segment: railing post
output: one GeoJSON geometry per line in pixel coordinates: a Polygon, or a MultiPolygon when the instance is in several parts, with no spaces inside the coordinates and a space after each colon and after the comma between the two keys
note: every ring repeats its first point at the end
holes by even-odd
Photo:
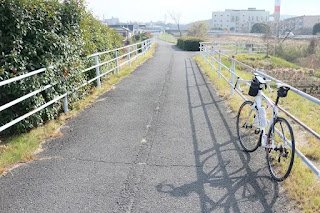
{"type": "Polygon", "coordinates": [[[208,58],[208,48],[207,47],[209,46],[205,45],[205,57],[206,63],[209,63],[208,58]]]}
{"type": "Polygon", "coordinates": [[[68,107],[68,103],[67,94],[63,99],[63,108],[65,113],[68,113],[69,111],[68,107]]]}
{"type": "Polygon", "coordinates": [[[235,51],[235,55],[237,55],[238,49],[238,40],[236,43],[235,51]]]}
{"type": "Polygon", "coordinates": [[[142,44],[142,51],[144,57],[145,55],[145,41],[143,41],[142,44]]]}
{"type": "Polygon", "coordinates": [[[135,45],[135,49],[136,51],[135,50],[136,56],[136,60],[138,60],[138,44],[135,45]]]}
{"type": "Polygon", "coordinates": [[[221,78],[221,50],[219,50],[218,63],[218,78],[221,78]]]}
{"type": "MultiPolygon", "coordinates": [[[[101,88],[101,83],[100,78],[101,77],[97,78],[97,88],[101,88]]],[[[95,58],[95,65],[99,65],[99,55],[96,55],[95,58]]],[[[100,74],[99,68],[101,67],[97,66],[96,69],[96,76],[99,76],[100,74]]]]}
{"type": "Polygon", "coordinates": [[[204,58],[204,56],[203,51],[204,53],[203,48],[203,43],[200,43],[200,53],[203,58],[204,58]]]}
{"type": "Polygon", "coordinates": [[[127,46],[127,50],[128,56],[127,55],[128,61],[128,65],[131,66],[130,55],[130,45],[128,48],[127,46]]]}
{"type": "Polygon", "coordinates": [[[213,46],[212,49],[212,53],[211,64],[211,68],[213,71],[214,67],[214,62],[215,52],[213,46]]]}
{"type": "Polygon", "coordinates": [[[230,90],[230,94],[233,95],[234,93],[235,76],[235,56],[232,56],[232,60],[231,75],[231,81],[230,90]]]}
{"type": "Polygon", "coordinates": [[[118,54],[118,50],[115,51],[116,63],[117,72],[119,75],[119,67],[118,54]]]}

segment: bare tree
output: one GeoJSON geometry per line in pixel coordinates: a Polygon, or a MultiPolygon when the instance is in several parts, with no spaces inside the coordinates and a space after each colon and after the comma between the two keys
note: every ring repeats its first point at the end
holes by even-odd
{"type": "Polygon", "coordinates": [[[271,22],[267,25],[269,25],[269,30],[264,34],[263,39],[267,44],[267,57],[268,57],[270,53],[277,56],[277,52],[282,50],[283,45],[285,41],[289,38],[291,38],[295,35],[292,33],[296,28],[296,23],[292,22],[289,23],[282,21],[278,22],[271,22]],[[274,50],[271,52],[269,51],[274,50]]]}
{"type": "Polygon", "coordinates": [[[180,28],[180,22],[181,14],[174,11],[168,11],[168,13],[171,18],[175,23],[177,26],[178,30],[180,34],[180,38],[182,35],[180,28]]]}
{"type": "Polygon", "coordinates": [[[203,21],[199,21],[201,22],[196,22],[192,24],[188,30],[188,35],[197,37],[201,37],[203,38],[207,36],[208,30],[208,25],[203,21]]]}
{"type": "Polygon", "coordinates": [[[272,22],[269,24],[270,28],[270,32],[268,32],[268,36],[272,36],[272,37],[276,38],[276,39],[278,43],[282,43],[290,37],[294,36],[293,33],[293,32],[296,28],[296,23],[287,23],[283,21],[279,21],[281,22],[272,22]]]}

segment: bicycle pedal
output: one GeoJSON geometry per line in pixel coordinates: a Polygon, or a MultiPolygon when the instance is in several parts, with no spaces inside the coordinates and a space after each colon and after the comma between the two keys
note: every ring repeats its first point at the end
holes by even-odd
{"type": "Polygon", "coordinates": [[[256,134],[260,134],[260,129],[257,129],[253,132],[256,134]]]}

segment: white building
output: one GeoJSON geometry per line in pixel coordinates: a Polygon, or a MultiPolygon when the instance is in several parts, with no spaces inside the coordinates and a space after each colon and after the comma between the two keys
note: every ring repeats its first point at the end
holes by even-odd
{"type": "Polygon", "coordinates": [[[112,17],[111,19],[105,19],[103,18],[102,22],[107,24],[108,25],[118,25],[119,23],[119,18],[112,17]]]}
{"type": "Polygon", "coordinates": [[[292,32],[297,35],[305,35],[312,34],[313,27],[316,23],[320,23],[320,15],[315,15],[311,16],[302,16],[294,17],[282,20],[281,22],[280,29],[282,33],[287,32],[292,32]]]}
{"type": "Polygon", "coordinates": [[[219,12],[213,12],[212,15],[212,26],[215,28],[229,29],[238,32],[250,32],[253,25],[256,23],[268,22],[269,20],[269,12],[264,10],[258,10],[255,8],[248,8],[248,10],[236,10],[226,9],[225,11],[219,12]]]}

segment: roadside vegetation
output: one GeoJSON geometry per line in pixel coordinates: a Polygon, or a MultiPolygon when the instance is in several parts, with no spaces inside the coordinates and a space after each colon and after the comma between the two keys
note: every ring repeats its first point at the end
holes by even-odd
{"type": "Polygon", "coordinates": [[[159,39],[167,42],[176,44],[177,42],[177,38],[174,36],[170,34],[164,33],[160,33],[159,38],[159,39]]]}
{"type": "MultiPolygon", "coordinates": [[[[317,176],[296,156],[294,165],[291,173],[287,180],[282,183],[287,191],[288,196],[294,200],[297,206],[305,212],[320,212],[320,183],[317,176]]],[[[317,132],[320,133],[320,116],[319,118],[320,107],[317,105],[304,99],[292,92],[289,92],[288,96],[280,100],[280,105],[317,132]]],[[[216,71],[212,70],[210,65],[206,63],[202,56],[196,56],[194,59],[203,70],[216,87],[220,96],[225,98],[230,108],[236,113],[243,102],[243,99],[238,95],[230,96],[230,85],[225,82],[222,78],[218,80],[218,75],[216,71]]],[[[319,165],[320,155],[320,143],[297,125],[290,121],[293,127],[296,140],[296,146],[301,151],[311,160],[317,165],[319,165]]],[[[251,66],[255,64],[265,65],[272,62],[272,67],[284,67],[282,68],[299,67],[280,58],[272,57],[264,60],[261,56],[253,56],[239,55],[235,58],[251,66]]],[[[237,65],[236,72],[241,78],[249,80],[253,77],[252,73],[237,65]]],[[[224,69],[220,72],[229,80],[231,77],[230,73],[224,69]]],[[[275,100],[276,96],[275,92],[271,94],[265,91],[272,100],[275,100]]],[[[229,67],[231,66],[231,62],[223,59],[223,63],[229,67]]],[[[246,95],[249,89],[243,85],[244,93],[246,95]]],[[[247,96],[248,100],[253,97],[247,96]]],[[[285,115],[281,114],[281,116],[286,117],[285,115]]]]}
{"type": "Polygon", "coordinates": [[[200,42],[203,42],[204,40],[204,39],[197,37],[183,36],[178,39],[177,45],[180,49],[188,51],[199,51],[200,49],[200,42]]]}
{"type": "MultiPolygon", "coordinates": [[[[0,126],[35,109],[67,91],[73,92],[68,99],[70,109],[73,109],[75,103],[84,97],[94,84],[92,84],[75,91],[77,87],[85,82],[87,78],[92,78],[96,72],[92,70],[83,75],[82,70],[92,65],[94,60],[88,60],[87,56],[96,52],[104,51],[122,46],[122,38],[116,31],[111,29],[94,18],[86,9],[82,1],[73,0],[61,2],[57,0],[49,1],[27,0],[29,1],[13,0],[5,0],[0,5],[0,24],[1,28],[0,33],[0,81],[15,77],[42,68],[52,66],[46,72],[11,83],[0,87],[0,105],[3,105],[44,86],[50,84],[54,86],[11,107],[5,110],[0,112],[0,126]]],[[[56,103],[27,118],[1,133],[8,135],[23,133],[41,125],[47,121],[55,118],[62,111],[61,103],[56,103]]],[[[106,60],[112,56],[107,54],[99,60],[106,60]]]]}
{"type": "MultiPolygon", "coordinates": [[[[271,37],[267,34],[263,35],[265,36],[259,37],[224,35],[210,35],[207,41],[214,41],[218,43],[222,43],[226,42],[231,43],[239,42],[250,43],[266,43],[268,46],[268,55],[273,56],[280,58],[297,65],[298,66],[306,68],[314,69],[318,76],[320,76],[320,42],[319,38],[307,39],[302,40],[293,38],[275,38],[271,37]]],[[[258,25],[259,29],[264,27],[258,25]]]]}
{"type": "Polygon", "coordinates": [[[75,102],[73,110],[68,113],[61,113],[56,119],[46,122],[41,126],[33,129],[27,133],[25,133],[7,138],[1,143],[0,148],[0,174],[3,174],[7,172],[15,165],[19,163],[24,163],[29,161],[36,160],[34,154],[40,147],[42,142],[50,138],[62,137],[62,133],[60,132],[60,128],[66,123],[68,119],[75,117],[80,112],[95,102],[95,101],[99,96],[107,91],[111,90],[115,84],[121,81],[125,77],[130,75],[130,73],[152,56],[155,50],[156,46],[155,44],[148,52],[146,52],[145,56],[141,55],[138,60],[131,61],[131,66],[123,66],[120,70],[119,75],[113,74],[108,75],[102,79],[101,89],[94,87],[88,91],[88,95],[79,101],[75,102]]]}

